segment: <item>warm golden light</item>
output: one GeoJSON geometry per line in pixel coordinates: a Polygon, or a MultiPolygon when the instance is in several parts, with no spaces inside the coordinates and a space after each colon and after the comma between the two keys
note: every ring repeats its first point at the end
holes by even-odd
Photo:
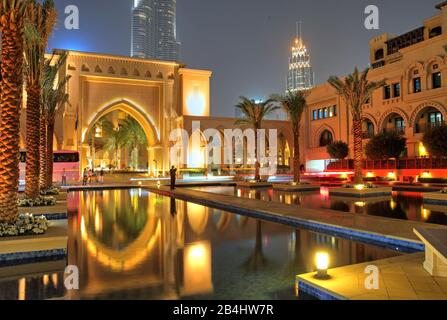
{"type": "Polygon", "coordinates": [[[393,210],[395,210],[397,207],[397,205],[396,201],[392,200],[391,200],[390,204],[390,208],[393,210]]]}
{"type": "Polygon", "coordinates": [[[396,174],[393,172],[389,172],[387,176],[390,180],[391,179],[395,180],[396,178],[396,174]]]}
{"type": "Polygon", "coordinates": [[[365,186],[361,184],[357,184],[359,185],[355,185],[355,189],[360,191],[365,189],[365,186]]]}
{"type": "Polygon", "coordinates": [[[428,171],[424,172],[423,172],[421,176],[423,178],[431,178],[432,176],[432,174],[428,171]]]}
{"type": "Polygon", "coordinates": [[[429,219],[431,212],[429,209],[422,208],[422,217],[424,220],[425,221],[429,219]]]}
{"type": "Polygon", "coordinates": [[[329,262],[329,254],[326,252],[317,252],[315,259],[317,271],[317,273],[315,277],[320,280],[326,280],[330,278],[328,274],[329,262]]]}
{"type": "Polygon", "coordinates": [[[182,290],[184,294],[201,294],[213,292],[211,260],[211,244],[207,241],[203,241],[186,245],[184,251],[184,284],[182,290]]]}
{"type": "Polygon", "coordinates": [[[328,269],[329,265],[329,256],[327,252],[317,252],[316,257],[316,266],[318,271],[324,271],[328,269]]]}
{"type": "Polygon", "coordinates": [[[375,176],[376,175],[372,172],[368,172],[366,175],[367,178],[374,178],[375,176]]]}
{"type": "Polygon", "coordinates": [[[25,300],[26,298],[26,280],[25,278],[21,278],[18,283],[18,300],[25,300]]]}
{"type": "Polygon", "coordinates": [[[429,156],[429,154],[426,148],[423,143],[420,143],[419,146],[419,156],[424,157],[429,156]]]}
{"type": "Polygon", "coordinates": [[[365,207],[366,206],[366,202],[358,201],[359,202],[355,202],[355,206],[360,207],[365,207]]]}

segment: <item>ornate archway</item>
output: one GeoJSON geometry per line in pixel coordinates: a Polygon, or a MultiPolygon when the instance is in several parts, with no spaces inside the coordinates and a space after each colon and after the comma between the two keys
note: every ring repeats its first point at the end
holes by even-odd
{"type": "Polygon", "coordinates": [[[426,108],[431,108],[435,109],[442,113],[444,119],[447,119],[447,109],[441,104],[437,102],[432,101],[428,101],[421,104],[413,111],[410,118],[409,125],[411,127],[415,126],[418,119],[426,108]]]}
{"type": "Polygon", "coordinates": [[[83,133],[82,141],[85,142],[87,132],[88,132],[92,129],[96,122],[108,114],[114,111],[122,111],[128,114],[134,118],[140,125],[143,129],[146,135],[148,141],[149,147],[152,147],[160,144],[160,132],[156,126],[154,121],[141,108],[126,99],[122,99],[107,105],[99,110],[88,122],[88,127],[84,129],[83,133]]]}
{"type": "Polygon", "coordinates": [[[322,134],[326,131],[330,132],[332,134],[332,138],[334,142],[336,139],[335,130],[334,132],[333,128],[326,124],[324,124],[318,128],[313,137],[314,147],[316,147],[316,148],[320,147],[320,139],[322,134]]]}
{"type": "Polygon", "coordinates": [[[409,124],[409,118],[408,116],[402,109],[398,108],[392,108],[384,113],[381,117],[379,121],[379,130],[381,131],[386,128],[386,126],[388,118],[394,114],[396,114],[403,118],[405,122],[405,124],[409,124]]]}

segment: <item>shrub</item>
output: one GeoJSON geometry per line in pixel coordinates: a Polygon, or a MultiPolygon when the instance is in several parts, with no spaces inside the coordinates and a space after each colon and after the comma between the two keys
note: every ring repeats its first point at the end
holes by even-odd
{"type": "Polygon", "coordinates": [[[23,198],[18,200],[18,206],[21,207],[35,207],[48,206],[52,206],[56,205],[56,199],[53,197],[47,197],[41,196],[35,199],[29,199],[23,198]]]}
{"type": "Polygon", "coordinates": [[[59,195],[60,193],[60,189],[56,187],[52,187],[52,188],[45,190],[41,190],[40,194],[43,196],[52,196],[59,195]]]}
{"type": "Polygon", "coordinates": [[[406,138],[401,135],[397,132],[392,131],[390,132],[384,132],[377,135],[372,138],[367,144],[365,150],[366,156],[371,160],[384,160],[392,158],[399,158],[405,150],[406,146],[406,138]]]}
{"type": "Polygon", "coordinates": [[[447,125],[443,124],[443,125],[438,127],[432,128],[424,134],[422,141],[424,145],[429,153],[431,155],[439,157],[447,157],[447,125]]]}
{"type": "Polygon", "coordinates": [[[30,214],[20,214],[16,222],[12,224],[0,223],[0,237],[18,236],[35,235],[43,234],[47,231],[49,224],[45,216],[36,217],[30,214]]]}
{"type": "Polygon", "coordinates": [[[327,146],[327,152],[333,159],[342,160],[349,156],[349,145],[342,141],[335,141],[337,142],[333,142],[327,146]]]}

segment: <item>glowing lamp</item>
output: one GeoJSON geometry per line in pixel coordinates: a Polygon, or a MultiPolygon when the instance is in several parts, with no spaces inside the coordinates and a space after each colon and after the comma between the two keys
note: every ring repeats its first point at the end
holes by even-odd
{"type": "Polygon", "coordinates": [[[393,172],[389,172],[388,174],[388,178],[391,179],[396,179],[396,174],[393,172]]]}
{"type": "Polygon", "coordinates": [[[140,185],[141,187],[142,183],[141,180],[140,182],[139,180],[138,185],[140,185]]]}
{"type": "Polygon", "coordinates": [[[373,172],[368,172],[366,175],[367,178],[374,178],[375,176],[373,172]]]}
{"type": "Polygon", "coordinates": [[[355,189],[360,191],[364,190],[365,186],[362,184],[357,184],[359,185],[355,185],[355,189]]]}
{"type": "Polygon", "coordinates": [[[432,176],[430,172],[428,171],[422,173],[422,178],[431,178],[432,176]]]}
{"type": "Polygon", "coordinates": [[[317,271],[316,278],[324,280],[329,278],[328,274],[329,260],[329,254],[326,252],[317,252],[317,253],[315,258],[317,271]]]}
{"type": "Polygon", "coordinates": [[[161,182],[159,179],[157,182],[157,186],[160,187],[161,186],[161,182]]]}

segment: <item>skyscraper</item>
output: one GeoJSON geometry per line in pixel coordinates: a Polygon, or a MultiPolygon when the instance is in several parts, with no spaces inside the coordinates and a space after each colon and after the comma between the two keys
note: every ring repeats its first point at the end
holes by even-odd
{"type": "Polygon", "coordinates": [[[291,55],[289,58],[289,67],[287,81],[287,91],[305,90],[310,89],[314,86],[314,75],[311,64],[310,59],[310,55],[304,43],[301,33],[301,22],[299,30],[297,25],[297,36],[295,39],[291,49],[291,55]]]}
{"type": "Polygon", "coordinates": [[[172,61],[179,61],[179,56],[180,44],[177,40],[176,29],[176,0],[134,0],[134,5],[132,9],[132,33],[131,56],[135,57],[156,59],[172,61]]]}

